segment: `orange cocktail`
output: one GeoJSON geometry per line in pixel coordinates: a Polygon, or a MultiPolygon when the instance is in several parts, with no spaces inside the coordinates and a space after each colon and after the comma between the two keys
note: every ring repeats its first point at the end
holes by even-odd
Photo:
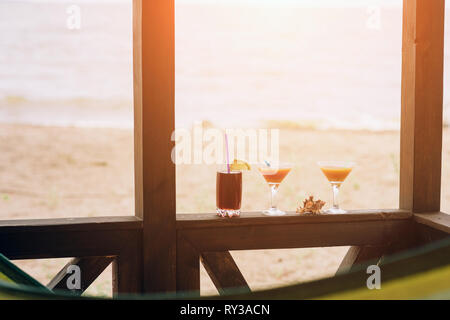
{"type": "Polygon", "coordinates": [[[276,203],[276,196],[279,186],[292,169],[292,166],[286,164],[279,166],[271,166],[267,163],[257,168],[260,172],[271,189],[271,199],[270,197],[271,207],[267,210],[263,211],[264,215],[274,216],[278,216],[286,214],[277,208],[276,203]]]}
{"type": "Polygon", "coordinates": [[[355,162],[335,161],[325,161],[321,162],[317,162],[321,170],[331,184],[333,191],[333,207],[325,211],[327,213],[345,213],[346,211],[339,208],[338,199],[339,189],[341,185],[350,173],[355,165],[355,162]]]}
{"type": "Polygon", "coordinates": [[[353,168],[351,167],[334,167],[324,166],[319,168],[321,169],[321,170],[327,178],[331,183],[342,183],[350,173],[351,172],[353,168]]]}
{"type": "Polygon", "coordinates": [[[260,167],[259,170],[268,184],[275,184],[279,185],[284,179],[287,175],[290,172],[291,168],[282,168],[274,169],[270,168],[260,167]]]}

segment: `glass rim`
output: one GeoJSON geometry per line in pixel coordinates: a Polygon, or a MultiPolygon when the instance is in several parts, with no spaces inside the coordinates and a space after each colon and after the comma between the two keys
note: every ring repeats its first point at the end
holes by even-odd
{"type": "Polygon", "coordinates": [[[217,169],[216,172],[219,173],[234,174],[241,173],[244,171],[242,170],[231,170],[231,168],[229,173],[226,167],[223,169],[217,169]]]}
{"type": "Polygon", "coordinates": [[[293,168],[294,166],[294,164],[290,162],[279,162],[275,164],[277,165],[271,166],[273,165],[269,166],[268,167],[266,163],[259,163],[255,165],[258,168],[275,169],[293,168]]]}
{"type": "Polygon", "coordinates": [[[323,167],[330,167],[347,168],[351,168],[355,167],[357,163],[354,161],[343,161],[338,160],[334,161],[318,161],[317,164],[318,166],[323,167]]]}

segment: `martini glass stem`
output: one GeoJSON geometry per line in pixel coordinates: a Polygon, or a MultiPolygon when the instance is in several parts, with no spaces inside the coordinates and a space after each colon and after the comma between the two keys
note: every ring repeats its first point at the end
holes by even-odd
{"type": "Polygon", "coordinates": [[[333,197],[333,209],[339,209],[339,204],[338,200],[340,185],[340,183],[332,183],[333,197]]]}
{"type": "Polygon", "coordinates": [[[276,210],[277,208],[277,200],[278,184],[271,184],[270,186],[271,190],[270,201],[271,208],[272,210],[276,210]]]}

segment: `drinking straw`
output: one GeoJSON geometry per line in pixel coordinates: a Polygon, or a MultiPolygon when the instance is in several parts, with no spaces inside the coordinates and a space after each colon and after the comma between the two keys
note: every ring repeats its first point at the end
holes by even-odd
{"type": "Polygon", "coordinates": [[[269,167],[270,167],[270,163],[266,160],[264,160],[265,164],[269,167]]]}
{"type": "Polygon", "coordinates": [[[227,135],[225,132],[225,138],[226,148],[227,164],[227,173],[230,173],[230,169],[229,156],[228,141],[227,135]]]}

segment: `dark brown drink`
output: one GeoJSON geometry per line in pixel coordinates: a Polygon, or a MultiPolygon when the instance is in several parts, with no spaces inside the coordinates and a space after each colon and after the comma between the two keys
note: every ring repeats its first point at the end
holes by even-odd
{"type": "Polygon", "coordinates": [[[217,214],[223,217],[226,216],[239,216],[240,212],[242,195],[242,172],[238,171],[230,171],[230,174],[226,171],[217,171],[216,186],[216,198],[217,214]]]}

